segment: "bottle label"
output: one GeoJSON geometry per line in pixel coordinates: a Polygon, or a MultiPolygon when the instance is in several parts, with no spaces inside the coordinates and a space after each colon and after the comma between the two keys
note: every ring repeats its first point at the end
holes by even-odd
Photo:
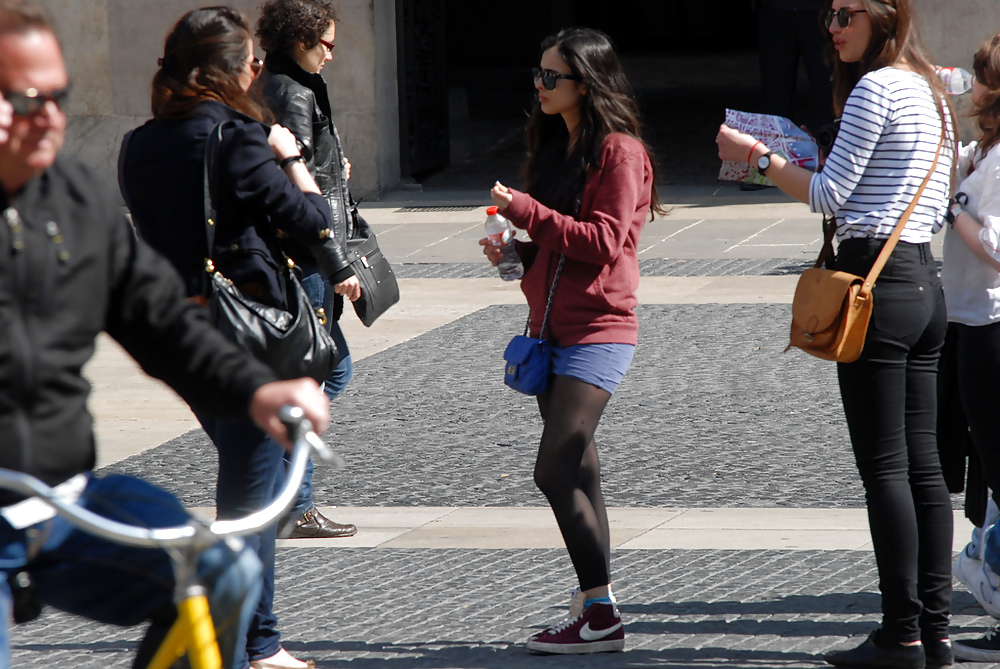
{"type": "Polygon", "coordinates": [[[488,237],[492,245],[496,247],[504,246],[509,243],[511,235],[509,230],[506,230],[501,233],[489,234],[488,237]]]}

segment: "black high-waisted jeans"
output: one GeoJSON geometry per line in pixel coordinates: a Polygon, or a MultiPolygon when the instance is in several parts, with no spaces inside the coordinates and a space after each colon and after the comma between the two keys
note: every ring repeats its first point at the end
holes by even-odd
{"type": "MultiPolygon", "coordinates": [[[[839,383],[853,450],[864,486],[882,597],[884,640],[899,642],[947,638],[951,592],[951,555],[953,523],[951,503],[942,474],[936,442],[936,382],[938,361],[947,328],[946,312],[942,289],[929,244],[898,243],[873,289],[874,308],[863,352],[856,362],[838,364],[839,383]]],[[[883,245],[882,240],[864,239],[841,242],[836,263],[837,269],[865,277],[883,245]]]]}

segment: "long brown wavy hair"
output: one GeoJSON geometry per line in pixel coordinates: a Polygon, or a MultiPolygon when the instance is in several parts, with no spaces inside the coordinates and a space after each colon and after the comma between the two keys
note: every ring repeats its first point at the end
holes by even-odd
{"type": "Polygon", "coordinates": [[[542,203],[565,214],[576,215],[576,203],[582,192],[588,169],[597,165],[604,140],[612,133],[624,133],[643,144],[653,167],[654,185],[651,195],[651,213],[666,214],[655,187],[656,163],[654,156],[642,138],[638,108],[632,91],[609,38],[605,34],[593,29],[571,28],[545,39],[541,45],[541,53],[554,47],[586,90],[582,100],[581,116],[576,143],[567,158],[570,135],[561,116],[543,114],[536,98],[526,129],[527,159],[523,172],[526,191],[542,203]]]}
{"type": "Polygon", "coordinates": [[[249,25],[241,13],[231,7],[217,6],[188,11],[174,26],[166,38],[160,68],[154,76],[152,87],[152,113],[155,118],[176,118],[189,115],[196,106],[206,100],[216,100],[258,120],[263,120],[262,108],[240,87],[239,78],[246,65],[250,35],[249,25]]]}
{"type": "MultiPolygon", "coordinates": [[[[845,63],[834,57],[834,106],[837,117],[842,114],[848,98],[861,77],[870,72],[905,61],[910,67],[927,81],[939,106],[939,113],[944,121],[946,108],[952,120],[952,128],[957,127],[955,114],[943,85],[919,37],[912,0],[861,0],[870,22],[872,34],[867,48],[859,62],[845,63]]],[[[830,10],[833,0],[827,0],[824,9],[830,10]]],[[[827,37],[832,45],[832,35],[826,30],[827,37]]]]}
{"type": "Polygon", "coordinates": [[[973,113],[983,134],[974,166],[978,164],[994,146],[1000,143],[1000,33],[984,44],[974,56],[973,66],[977,81],[987,89],[983,98],[976,106],[973,113]]]}

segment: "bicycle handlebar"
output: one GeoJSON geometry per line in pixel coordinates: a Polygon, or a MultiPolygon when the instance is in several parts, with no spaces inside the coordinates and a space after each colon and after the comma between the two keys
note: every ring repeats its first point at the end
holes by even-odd
{"type": "Polygon", "coordinates": [[[225,536],[241,536],[257,532],[287,511],[298,492],[306,467],[310,451],[315,451],[317,456],[339,468],[344,461],[324,444],[312,430],[312,426],[299,407],[281,407],[279,414],[294,444],[291,461],[284,488],[273,502],[261,510],[242,518],[212,522],[207,529],[194,519],[186,525],[163,528],[144,528],[108,519],[76,504],[60,499],[48,485],[28,474],[0,469],[0,487],[30,497],[38,497],[56,509],[60,515],[79,529],[114,542],[137,547],[162,548],[181,548],[201,544],[207,547],[225,536]]]}

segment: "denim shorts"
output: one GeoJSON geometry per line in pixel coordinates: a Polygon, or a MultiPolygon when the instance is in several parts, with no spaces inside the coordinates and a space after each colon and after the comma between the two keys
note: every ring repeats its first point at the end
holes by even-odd
{"type": "Polygon", "coordinates": [[[553,374],[572,377],[593,385],[613,394],[622,380],[631,363],[635,349],[635,345],[615,343],[601,343],[597,344],[585,344],[563,347],[552,346],[551,373],[553,374]]]}

